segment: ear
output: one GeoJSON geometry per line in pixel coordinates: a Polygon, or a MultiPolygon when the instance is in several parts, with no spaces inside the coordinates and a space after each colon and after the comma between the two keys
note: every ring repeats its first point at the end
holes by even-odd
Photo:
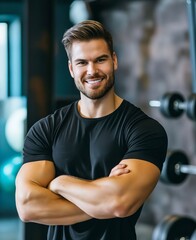
{"type": "Polygon", "coordinates": [[[68,62],[68,66],[71,77],[74,78],[73,69],[70,59],[68,62]]]}
{"type": "Polygon", "coordinates": [[[113,52],[113,54],[112,59],[113,57],[114,70],[117,70],[118,66],[118,61],[117,56],[115,52],[113,52]]]}

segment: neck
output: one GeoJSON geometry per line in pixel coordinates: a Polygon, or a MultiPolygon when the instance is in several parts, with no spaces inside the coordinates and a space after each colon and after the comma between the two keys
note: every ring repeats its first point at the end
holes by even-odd
{"type": "Polygon", "coordinates": [[[111,93],[104,96],[103,98],[94,100],[81,95],[81,99],[78,103],[78,110],[81,116],[88,118],[99,118],[108,115],[113,112],[119,107],[123,100],[123,99],[118,96],[114,93],[111,93]]]}

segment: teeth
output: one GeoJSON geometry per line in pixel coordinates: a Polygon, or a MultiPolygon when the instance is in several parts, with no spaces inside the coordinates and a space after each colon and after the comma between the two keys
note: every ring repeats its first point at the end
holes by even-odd
{"type": "Polygon", "coordinates": [[[101,79],[97,79],[99,80],[88,80],[87,83],[92,84],[96,83],[101,82],[101,79]]]}

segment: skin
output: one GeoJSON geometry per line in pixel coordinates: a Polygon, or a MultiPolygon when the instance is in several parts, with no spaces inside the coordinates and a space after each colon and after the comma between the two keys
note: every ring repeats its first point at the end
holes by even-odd
{"type": "MultiPolygon", "coordinates": [[[[22,166],[17,176],[16,181],[16,204],[19,215],[22,221],[27,222],[32,222],[49,225],[68,225],[84,221],[92,218],[84,212],[74,204],[54,193],[47,188],[49,183],[54,179],[55,175],[55,169],[53,163],[49,161],[44,160],[35,162],[27,163],[22,166]]],[[[128,173],[129,171],[125,165],[120,164],[111,170],[110,177],[128,173]]]]}
{"type": "MultiPolygon", "coordinates": [[[[93,218],[105,219],[116,217],[124,217],[129,216],[136,212],[144,202],[157,184],[160,174],[159,169],[154,165],[141,159],[127,159],[120,161],[118,165],[111,169],[109,176],[91,181],[77,178],[73,176],[63,175],[55,178],[55,171],[53,163],[46,160],[27,163],[22,166],[16,178],[16,203],[18,212],[21,219],[26,222],[30,221],[50,225],[68,225],[84,221],[93,218]]],[[[80,92],[81,98],[78,104],[78,110],[81,115],[86,118],[96,118],[108,115],[117,109],[123,100],[114,93],[114,72],[118,66],[116,54],[111,54],[106,43],[103,39],[97,39],[86,42],[74,42],[71,51],[71,58],[69,61],[69,68],[71,76],[73,77],[76,85],[80,92]]]]}

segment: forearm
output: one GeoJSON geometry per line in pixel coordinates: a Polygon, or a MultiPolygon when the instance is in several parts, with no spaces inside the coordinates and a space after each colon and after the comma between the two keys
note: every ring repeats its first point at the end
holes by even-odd
{"type": "Polygon", "coordinates": [[[116,177],[108,178],[104,178],[93,181],[87,181],[73,177],[64,175],[59,177],[53,181],[50,186],[50,189],[55,192],[62,196],[73,203],[79,207],[89,215],[93,217],[103,219],[117,217],[119,213],[120,209],[118,209],[119,204],[121,195],[118,187],[114,178],[116,177]]]}
{"type": "Polygon", "coordinates": [[[80,208],[89,215],[95,218],[103,219],[117,217],[125,217],[129,216],[133,214],[138,210],[155,187],[159,177],[160,173],[157,167],[152,164],[145,161],[139,160],[123,160],[121,163],[127,164],[127,168],[129,171],[124,174],[119,175],[119,174],[112,173],[111,176],[91,181],[88,181],[70,176],[63,175],[58,177],[51,182],[49,186],[50,190],[60,195],[66,199],[73,203],[80,208]]]}
{"type": "Polygon", "coordinates": [[[17,209],[20,217],[23,221],[28,222],[34,222],[42,224],[51,225],[68,225],[80,222],[85,221],[91,218],[79,208],[72,203],[58,195],[52,192],[46,188],[39,186],[34,183],[29,183],[24,186],[22,191],[17,190],[16,195],[16,199],[17,209]]]}

